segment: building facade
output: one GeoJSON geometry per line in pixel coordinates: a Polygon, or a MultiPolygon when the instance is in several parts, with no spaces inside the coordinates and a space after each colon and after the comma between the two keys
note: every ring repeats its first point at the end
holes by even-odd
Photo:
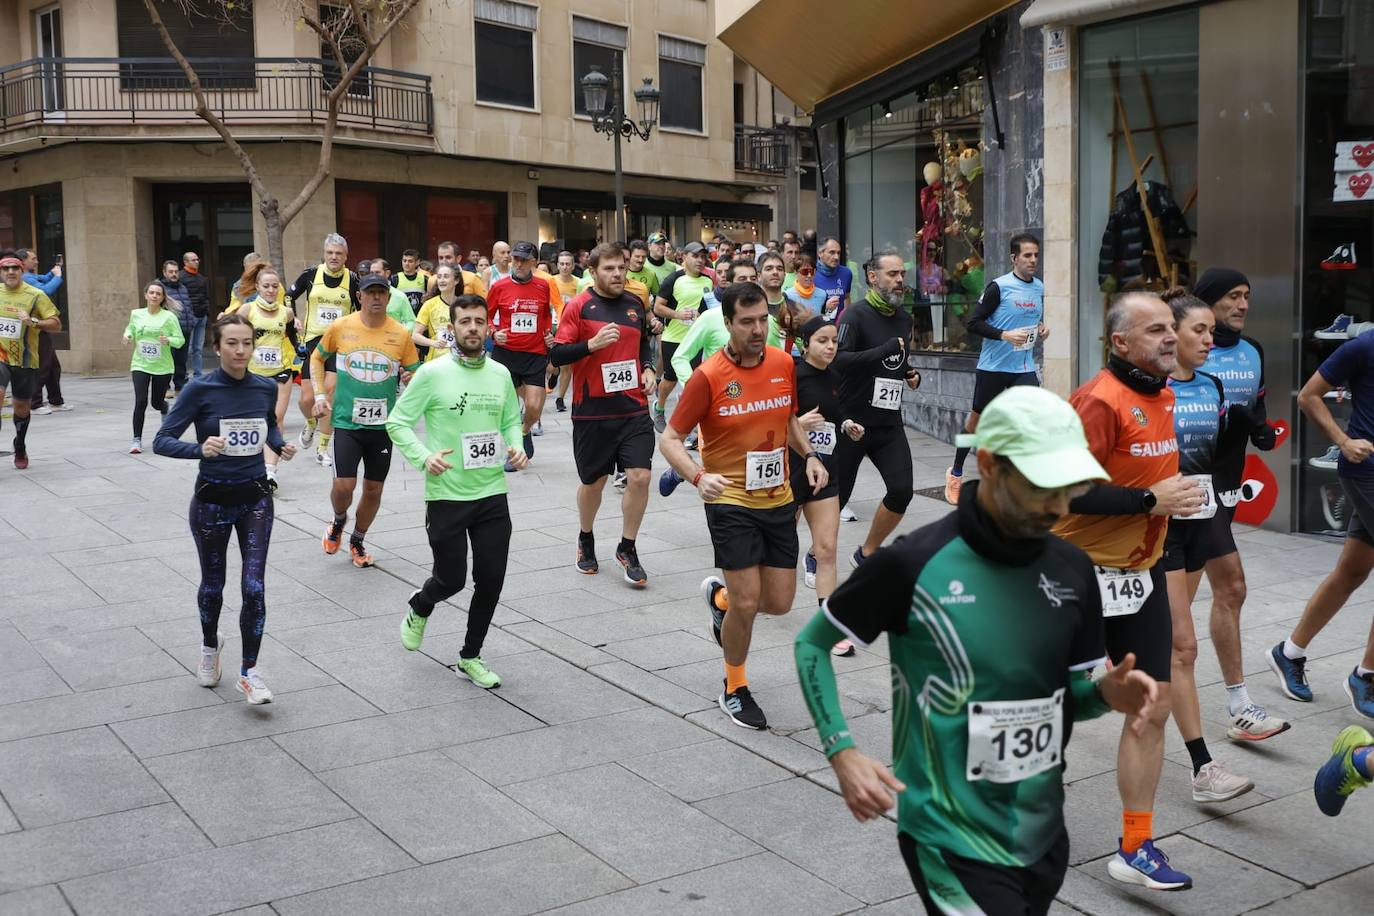
{"type": "MultiPolygon", "coordinates": [[[[330,176],[285,232],[284,271],[291,276],[319,258],[322,236],[338,230],[350,240],[350,257],[384,256],[396,263],[405,247],[427,252],[445,239],[488,254],[496,239],[537,241],[544,250],[587,248],[615,233],[610,140],[593,129],[578,82],[594,65],[609,75],[613,61],[621,64],[627,113],[636,114],[632,93],[646,77],[663,93],[652,139],[624,143],[627,230],[633,238],[663,228],[676,244],[717,234],[763,241],[780,233],[779,209],[802,220],[804,190],[797,183],[797,109],[713,37],[713,3],[702,0],[422,1],[386,41],[343,99],[330,176]]],[[[154,277],[162,260],[197,250],[221,308],[247,251],[267,251],[265,225],[237,158],[193,112],[192,96],[150,24],[141,0],[84,0],[79,4],[18,0],[0,40],[0,246],[34,245],[45,267],[62,253],[68,279],[59,297],[65,328],[58,341],[65,365],[75,371],[122,370],[128,362],[119,338],[128,310],[141,303],[140,284],[154,277]]],[[[195,62],[211,102],[250,152],[269,191],[288,202],[317,169],[325,98],[337,69],[312,31],[296,26],[281,4],[253,2],[230,24],[187,20],[169,3],[163,15],[184,53],[195,62]]]]}

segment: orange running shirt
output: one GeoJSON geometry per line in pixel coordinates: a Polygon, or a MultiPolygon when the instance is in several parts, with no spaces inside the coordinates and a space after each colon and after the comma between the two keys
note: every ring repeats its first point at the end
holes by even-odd
{"type": "MultiPolygon", "coordinates": [[[[1178,448],[1173,420],[1174,394],[1168,387],[1154,394],[1141,393],[1128,386],[1105,368],[1072,394],[1069,401],[1081,418],[1092,454],[1109,474],[1111,485],[1144,489],[1179,472],[1178,448]]],[[[1053,528],[1055,534],[1085,551],[1096,565],[1115,568],[1142,569],[1153,567],[1162,555],[1168,520],[1166,516],[1144,515],[1068,515],[1053,528]]]]}
{"type": "MultiPolygon", "coordinates": [[[[705,360],[688,381],[669,423],[684,437],[699,423],[702,461],[706,472],[725,475],[729,481],[723,494],[714,502],[760,509],[776,508],[792,503],[787,456],[788,423],[795,412],[795,373],[792,358],[778,348],[766,347],[760,364],[746,369],[729,358],[724,348],[705,360]],[[751,452],[757,474],[780,470],[780,483],[775,486],[750,490],[746,486],[751,452]],[[782,464],[774,468],[767,467],[773,460],[761,453],[776,453],[782,464]]],[[[778,478],[777,473],[769,473],[768,479],[778,478]]]]}

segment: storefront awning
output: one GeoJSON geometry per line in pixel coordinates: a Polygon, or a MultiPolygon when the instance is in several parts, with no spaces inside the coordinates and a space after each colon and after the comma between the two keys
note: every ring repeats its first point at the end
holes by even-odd
{"type": "Polygon", "coordinates": [[[1194,0],[1036,0],[1021,17],[1020,22],[1024,28],[1046,25],[1079,25],[1119,18],[1186,4],[1194,0]]]}
{"type": "Polygon", "coordinates": [[[928,50],[994,14],[1015,5],[1015,0],[916,0],[892,6],[889,15],[872,15],[849,4],[815,0],[716,0],[717,33],[720,40],[808,113],[815,110],[817,104],[928,50]]]}

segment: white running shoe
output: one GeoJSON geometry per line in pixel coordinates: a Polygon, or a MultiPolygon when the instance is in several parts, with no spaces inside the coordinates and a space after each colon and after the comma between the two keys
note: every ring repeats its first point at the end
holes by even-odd
{"type": "Polygon", "coordinates": [[[73,407],[68,403],[64,403],[60,405],[50,405],[53,411],[67,412],[73,410],[73,407]]]}
{"type": "Polygon", "coordinates": [[[129,454],[137,455],[142,453],[141,439],[136,437],[132,439],[133,440],[129,449],[129,454]]]}
{"type": "Polygon", "coordinates": [[[236,685],[238,690],[245,695],[247,702],[252,705],[257,705],[271,703],[274,697],[264,681],[258,667],[249,668],[247,675],[239,675],[236,685]]]}
{"type": "Polygon", "coordinates": [[[1239,713],[1231,717],[1227,737],[1239,741],[1259,741],[1272,737],[1289,729],[1291,724],[1280,718],[1269,716],[1261,706],[1252,702],[1239,713]]]}
{"type": "Polygon", "coordinates": [[[850,507],[847,505],[841,509],[839,515],[840,520],[844,522],[857,521],[858,517],[850,507]]]}
{"type": "Polygon", "coordinates": [[[332,468],[333,464],[332,458],[327,451],[317,451],[316,456],[316,461],[317,465],[323,468],[332,468]]]}
{"type": "Polygon", "coordinates": [[[43,405],[43,406],[31,409],[31,414],[46,415],[50,415],[54,412],[51,407],[47,405],[43,405]]]}
{"type": "Polygon", "coordinates": [[[1229,772],[1220,762],[1213,760],[1203,766],[1192,780],[1192,799],[1198,803],[1221,802],[1241,796],[1254,788],[1254,783],[1249,779],[1229,772]]]}
{"type": "Polygon", "coordinates": [[[308,449],[315,439],[316,427],[307,423],[300,432],[298,438],[299,447],[303,450],[308,449]]]}
{"type": "Polygon", "coordinates": [[[217,646],[212,649],[202,645],[200,661],[197,670],[198,683],[204,687],[215,687],[221,680],[221,665],[220,656],[224,642],[223,637],[219,635],[217,646]]]}

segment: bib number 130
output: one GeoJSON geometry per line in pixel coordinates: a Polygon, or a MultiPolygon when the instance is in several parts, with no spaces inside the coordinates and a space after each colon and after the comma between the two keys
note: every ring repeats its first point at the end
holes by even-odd
{"type": "Polygon", "coordinates": [[[1017,782],[1058,765],[1062,741],[1064,688],[1060,688],[1051,697],[1014,701],[992,702],[973,702],[968,704],[968,750],[966,773],[968,779],[1004,783],[1017,782]]]}

